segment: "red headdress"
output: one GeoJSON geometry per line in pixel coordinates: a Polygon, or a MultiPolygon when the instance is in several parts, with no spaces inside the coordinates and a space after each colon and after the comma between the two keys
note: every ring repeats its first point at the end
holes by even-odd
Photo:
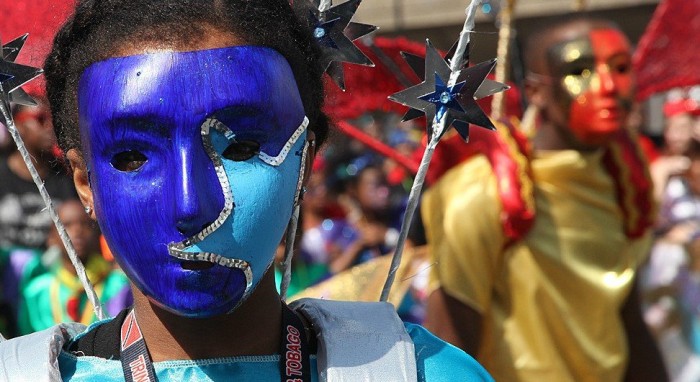
{"type": "Polygon", "coordinates": [[[685,0],[663,0],[658,6],[645,32],[640,41],[633,61],[637,73],[638,87],[637,99],[644,99],[655,93],[666,91],[672,88],[690,86],[700,84],[700,70],[697,70],[697,64],[700,60],[700,51],[695,44],[700,33],[700,2],[685,0]]]}
{"type": "MultiPolygon", "coordinates": [[[[425,56],[425,44],[412,41],[402,37],[394,38],[377,37],[371,44],[358,44],[359,48],[376,64],[373,68],[353,65],[345,67],[345,79],[347,91],[343,92],[334,85],[328,86],[325,110],[331,117],[341,132],[361,141],[374,150],[395,160],[415,174],[419,165],[422,148],[411,158],[402,157],[388,146],[367,135],[347,122],[371,111],[395,112],[402,115],[407,111],[406,107],[389,100],[387,96],[413,85],[421,81],[402,57],[401,51],[421,57],[425,56]]],[[[522,112],[519,92],[512,87],[506,94],[506,115],[521,117],[522,112]]],[[[451,158],[447,164],[446,159],[435,158],[431,167],[442,168],[450,168],[465,158],[451,158]]],[[[481,108],[489,115],[491,106],[490,97],[479,101],[481,108]]]]}
{"type": "MultiPolygon", "coordinates": [[[[14,0],[11,7],[5,7],[2,22],[0,26],[0,36],[4,43],[29,32],[28,40],[17,59],[17,63],[38,67],[43,67],[45,59],[50,51],[54,37],[59,28],[66,20],[75,6],[75,0],[14,0]]],[[[44,95],[44,81],[42,77],[24,86],[25,91],[33,95],[44,95]]]]}

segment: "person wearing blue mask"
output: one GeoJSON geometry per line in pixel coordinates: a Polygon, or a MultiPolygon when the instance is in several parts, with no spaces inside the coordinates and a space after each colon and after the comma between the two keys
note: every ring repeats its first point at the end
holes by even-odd
{"type": "Polygon", "coordinates": [[[47,88],[60,144],[70,162],[78,193],[89,215],[97,221],[115,258],[132,283],[134,307],[88,327],[63,325],[29,336],[0,343],[0,376],[13,381],[51,378],[64,381],[229,380],[282,381],[349,380],[492,380],[472,358],[417,326],[401,323],[390,305],[305,300],[288,307],[278,295],[271,265],[310,170],[316,147],[324,142],[329,126],[322,112],[324,65],[310,29],[302,25],[287,1],[213,1],[113,0],[109,1],[79,1],[73,18],[60,30],[46,65],[47,88]]]}

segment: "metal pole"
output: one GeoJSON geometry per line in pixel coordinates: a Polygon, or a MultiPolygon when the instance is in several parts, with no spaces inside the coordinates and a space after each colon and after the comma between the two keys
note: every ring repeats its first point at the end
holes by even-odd
{"type": "MultiPolygon", "coordinates": [[[[499,38],[497,52],[497,62],[495,70],[495,80],[499,82],[506,82],[509,65],[509,55],[512,27],[512,16],[516,1],[514,0],[501,0],[502,8],[501,6],[500,17],[499,38]]],[[[492,104],[491,119],[498,120],[503,117],[504,99],[504,93],[500,92],[493,95],[492,104]]]]}

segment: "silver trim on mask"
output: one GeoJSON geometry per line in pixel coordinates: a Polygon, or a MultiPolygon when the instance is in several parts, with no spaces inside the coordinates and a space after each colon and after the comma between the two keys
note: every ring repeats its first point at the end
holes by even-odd
{"type": "MultiPolygon", "coordinates": [[[[224,196],[224,207],[215,221],[193,236],[179,242],[169,243],[168,248],[169,254],[177,259],[189,261],[201,261],[210,262],[222,266],[242,270],[246,279],[246,287],[241,301],[245,300],[251,291],[253,280],[253,272],[249,263],[241,259],[235,259],[208,252],[186,252],[185,249],[202,241],[208,236],[222,226],[233,210],[234,206],[234,199],[228,178],[219,153],[217,153],[211,141],[210,132],[212,128],[224,135],[227,140],[234,140],[235,134],[224,124],[213,117],[208,117],[201,126],[201,134],[204,148],[212,162],[224,196]]],[[[277,166],[282,163],[293,146],[306,129],[310,121],[305,116],[303,121],[286,143],[278,155],[274,157],[259,152],[260,159],[273,166],[277,166]]],[[[306,155],[306,144],[302,154],[301,170],[295,197],[296,205],[301,187],[306,155]]]]}
{"type": "Polygon", "coordinates": [[[273,166],[279,166],[285,159],[292,147],[303,133],[308,126],[309,122],[308,118],[305,116],[303,121],[295,131],[277,156],[273,157],[269,155],[262,152],[259,153],[259,158],[265,162],[273,166]]]}

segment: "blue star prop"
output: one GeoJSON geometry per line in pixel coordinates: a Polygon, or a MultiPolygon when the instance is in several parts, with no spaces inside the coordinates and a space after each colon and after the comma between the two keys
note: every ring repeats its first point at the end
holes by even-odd
{"type": "MultiPolygon", "coordinates": [[[[474,98],[478,100],[506,90],[511,87],[503,83],[486,78],[474,94],[474,98]]],[[[425,58],[406,52],[401,52],[401,54],[414,72],[421,80],[424,80],[425,62],[425,58]]],[[[456,42],[445,57],[446,62],[450,62],[457,44],[456,42]]],[[[466,69],[468,61],[467,59],[462,59],[462,69],[466,69]]],[[[422,116],[422,112],[418,111],[418,114],[409,119],[416,118],[422,116]]]]}
{"type": "MultiPolygon", "coordinates": [[[[18,55],[26,40],[28,35],[26,34],[11,41],[4,45],[0,41],[0,82],[0,102],[4,103],[6,110],[10,110],[10,102],[28,105],[37,105],[33,100],[20,86],[35,78],[44,71],[41,69],[23,65],[14,62],[18,55]]],[[[7,122],[3,116],[0,116],[1,122],[7,125],[7,122]]]]}
{"type": "Polygon", "coordinates": [[[308,0],[295,0],[293,5],[297,13],[305,17],[308,16],[314,36],[317,40],[323,52],[322,64],[330,77],[341,89],[345,90],[343,62],[367,66],[374,66],[373,62],[352,42],[375,31],[378,27],[366,24],[350,22],[362,0],[350,0],[322,12],[318,10],[319,0],[312,2],[308,0]]]}
{"type": "Polygon", "coordinates": [[[452,86],[447,86],[444,81],[440,78],[439,74],[435,72],[435,91],[431,93],[419,97],[419,99],[435,104],[437,108],[437,112],[436,116],[437,120],[441,120],[445,113],[450,109],[463,113],[464,111],[457,99],[460,95],[459,93],[465,83],[464,81],[452,86]]]}
{"type": "MultiPolygon", "coordinates": [[[[321,46],[336,50],[340,48],[331,37],[331,33],[336,23],[340,21],[340,17],[334,19],[323,22],[318,21],[320,20],[315,20],[318,26],[314,28],[313,34],[321,46]]],[[[313,14],[311,18],[314,18],[313,14]]]]}
{"type": "Polygon", "coordinates": [[[422,68],[422,73],[416,73],[424,79],[422,83],[391,95],[389,99],[412,108],[404,115],[404,120],[409,120],[425,114],[427,119],[427,126],[429,137],[434,134],[433,123],[446,118],[445,131],[439,132],[442,136],[450,126],[454,126],[462,138],[466,141],[469,135],[469,124],[474,124],[488,129],[495,130],[494,125],[475,101],[475,95],[477,91],[484,82],[488,74],[495,65],[495,60],[486,61],[471,67],[462,69],[454,86],[448,86],[443,79],[449,79],[453,73],[447,63],[429,41],[426,41],[426,56],[424,60],[417,60],[415,56],[409,56],[407,60],[414,70],[422,68]]]}

